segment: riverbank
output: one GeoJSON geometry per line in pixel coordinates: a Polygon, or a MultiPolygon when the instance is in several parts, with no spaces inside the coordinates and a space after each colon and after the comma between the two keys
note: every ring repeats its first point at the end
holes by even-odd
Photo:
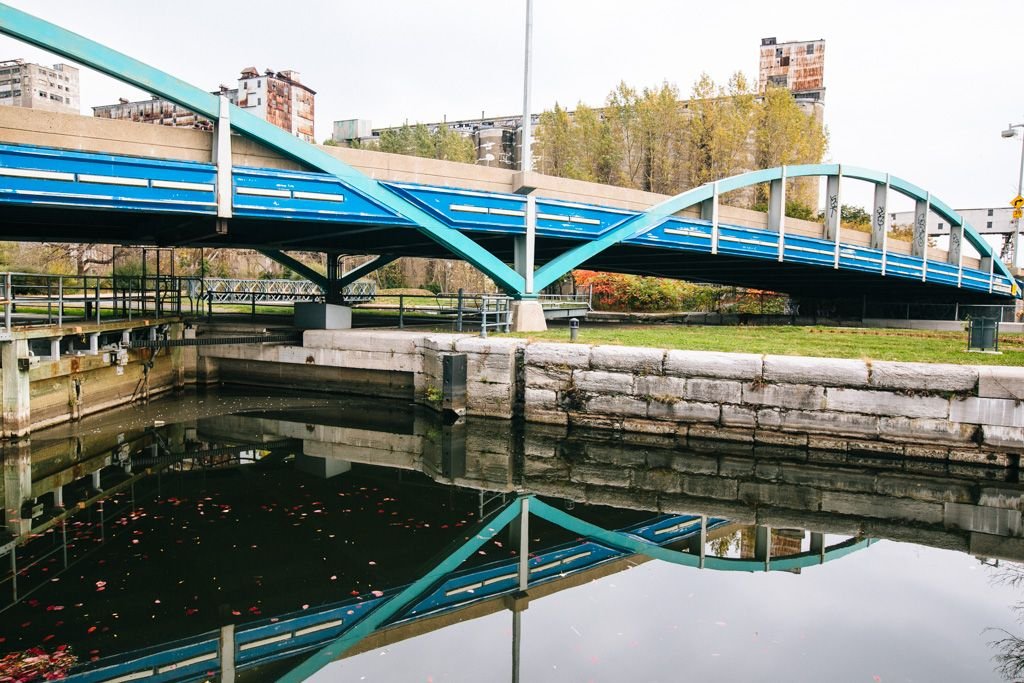
{"type": "Polygon", "coordinates": [[[549,342],[508,337],[486,339],[465,335],[369,330],[319,331],[306,331],[302,347],[289,345],[201,347],[200,363],[210,381],[269,386],[284,386],[411,399],[434,408],[498,418],[524,417],[527,421],[649,434],[667,434],[760,447],[780,445],[829,451],[876,453],[879,457],[902,457],[955,462],[987,462],[1006,465],[1024,450],[1024,368],[828,358],[549,342]]]}

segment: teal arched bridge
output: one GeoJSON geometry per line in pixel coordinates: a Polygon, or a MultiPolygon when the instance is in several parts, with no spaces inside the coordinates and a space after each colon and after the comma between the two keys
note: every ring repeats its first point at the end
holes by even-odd
{"type": "Polygon", "coordinates": [[[371,178],[331,153],[301,140],[217,96],[95,42],[0,3],[0,31],[176,103],[216,122],[212,159],[207,163],[25,144],[16,137],[0,140],[0,239],[239,247],[258,249],[316,281],[330,297],[353,280],[401,256],[457,257],[468,261],[516,298],[530,298],[576,267],[722,283],[818,297],[860,296],[970,302],[1007,301],[1021,296],[1017,282],[986,241],[957,212],[922,188],[890,174],[836,164],[799,165],[754,171],[704,185],[641,210],[544,197],[541,192],[496,192],[371,178]],[[826,177],[828,206],[823,225],[813,229],[784,215],[787,180],[826,177]],[[871,234],[842,230],[838,208],[843,177],[875,186],[871,234]],[[329,265],[327,278],[306,269],[285,253],[290,250],[380,255],[365,266],[343,275],[329,265]],[[304,170],[239,166],[232,162],[232,131],[301,166],[304,170]],[[916,204],[912,242],[890,240],[887,228],[890,193],[904,195],[916,204]],[[728,210],[718,200],[728,192],[766,183],[770,189],[769,211],[766,215],[728,210]],[[925,231],[929,212],[952,227],[948,251],[929,246],[925,231]]]}

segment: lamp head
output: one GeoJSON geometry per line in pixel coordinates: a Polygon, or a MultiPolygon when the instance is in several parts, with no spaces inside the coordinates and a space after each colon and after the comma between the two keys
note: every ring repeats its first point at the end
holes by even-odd
{"type": "Polygon", "coordinates": [[[1000,132],[1003,138],[1009,138],[1016,137],[1017,131],[1015,127],[1010,127],[1000,132]]]}

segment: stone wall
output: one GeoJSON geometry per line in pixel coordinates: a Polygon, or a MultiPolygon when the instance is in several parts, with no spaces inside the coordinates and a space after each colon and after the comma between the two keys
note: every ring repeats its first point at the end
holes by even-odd
{"type": "Polygon", "coordinates": [[[525,346],[525,414],[528,420],[560,424],[576,424],[650,433],[683,432],[739,442],[804,446],[926,458],[992,461],[1024,450],[1024,368],[890,362],[581,345],[536,343],[525,346]]]}
{"type": "Polygon", "coordinates": [[[1004,465],[1024,451],[1024,368],[930,364],[690,351],[537,342],[508,338],[481,339],[475,336],[372,330],[306,331],[303,346],[212,347],[202,350],[201,363],[215,364],[222,380],[412,399],[435,408],[440,406],[442,357],[446,354],[467,355],[466,409],[469,415],[510,418],[520,412],[528,421],[652,434],[672,434],[744,444],[771,445],[961,462],[983,462],[1004,465]]]}

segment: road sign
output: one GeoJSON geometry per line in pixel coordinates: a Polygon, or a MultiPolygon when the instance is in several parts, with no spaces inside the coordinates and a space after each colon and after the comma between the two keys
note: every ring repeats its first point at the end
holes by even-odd
{"type": "Polygon", "coordinates": [[[1019,208],[1015,208],[1012,213],[1012,218],[1016,220],[1020,220],[1024,215],[1024,209],[1019,208]]]}
{"type": "Polygon", "coordinates": [[[1024,196],[1019,194],[1009,202],[1011,206],[1016,209],[1021,209],[1024,205],[1024,196]]]}

